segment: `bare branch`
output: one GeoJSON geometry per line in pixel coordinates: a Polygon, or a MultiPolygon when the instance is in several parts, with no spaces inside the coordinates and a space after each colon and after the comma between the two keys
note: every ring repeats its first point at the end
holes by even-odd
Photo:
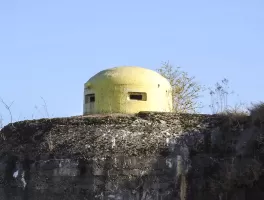
{"type": "Polygon", "coordinates": [[[11,106],[13,105],[14,101],[10,103],[12,104],[8,105],[0,96],[0,100],[1,102],[5,107],[8,111],[10,116],[10,122],[13,126],[13,118],[11,110],[11,106]]]}
{"type": "Polygon", "coordinates": [[[3,127],[3,118],[1,114],[0,115],[0,131],[3,127]]]}
{"type": "Polygon", "coordinates": [[[48,111],[46,102],[44,98],[42,97],[40,98],[43,100],[44,104],[43,106],[45,111],[48,118],[51,118],[49,116],[49,112],[48,111]]]}

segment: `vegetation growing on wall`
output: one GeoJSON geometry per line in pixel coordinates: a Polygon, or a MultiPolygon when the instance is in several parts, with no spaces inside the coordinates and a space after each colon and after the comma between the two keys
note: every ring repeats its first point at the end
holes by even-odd
{"type": "Polygon", "coordinates": [[[252,106],[250,109],[249,107],[250,115],[254,123],[263,124],[264,122],[264,102],[260,102],[258,103],[252,104],[252,106]]]}
{"type": "Polygon", "coordinates": [[[196,111],[197,109],[201,107],[201,103],[198,100],[199,97],[204,88],[197,82],[195,81],[195,77],[189,76],[188,72],[182,71],[179,66],[175,68],[168,62],[164,62],[161,67],[157,70],[161,75],[168,79],[172,87],[173,106],[173,110],[176,112],[187,113],[192,113],[196,111]]]}
{"type": "Polygon", "coordinates": [[[232,107],[229,103],[229,100],[230,96],[234,94],[234,91],[230,91],[229,82],[229,80],[225,78],[219,82],[217,82],[213,88],[209,88],[209,92],[211,99],[211,103],[209,106],[211,109],[212,114],[216,114],[233,115],[247,115],[249,114],[248,109],[246,109],[244,104],[242,103],[237,103],[233,106],[232,107]]]}
{"type": "MultiPolygon", "coordinates": [[[[175,112],[186,113],[192,113],[197,111],[197,109],[203,106],[201,102],[199,102],[199,98],[202,92],[206,90],[205,87],[198,83],[195,79],[195,77],[191,77],[186,71],[182,71],[180,67],[175,67],[168,62],[164,62],[161,67],[156,70],[166,78],[167,78],[172,86],[173,105],[173,109],[175,112]]],[[[239,102],[232,106],[230,105],[229,98],[236,93],[230,90],[229,80],[225,78],[218,82],[212,87],[208,88],[210,97],[211,97],[211,102],[209,106],[212,114],[237,115],[249,115],[249,109],[247,109],[244,103],[239,102]]]]}

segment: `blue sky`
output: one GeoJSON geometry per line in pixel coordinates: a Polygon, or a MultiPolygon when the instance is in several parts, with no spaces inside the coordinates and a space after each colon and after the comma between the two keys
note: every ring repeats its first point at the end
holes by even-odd
{"type": "MultiPolygon", "coordinates": [[[[161,63],[169,60],[171,64],[181,67],[191,75],[196,77],[196,80],[207,87],[213,86],[219,80],[226,78],[230,80],[230,87],[240,96],[229,99],[231,104],[239,100],[248,103],[264,100],[263,88],[264,84],[264,55],[264,2],[260,0],[223,0],[219,1],[205,0],[189,0],[184,1],[174,0],[139,0],[127,1],[121,0],[101,1],[79,0],[75,1],[63,0],[52,0],[38,1],[28,0],[18,1],[10,0],[6,1],[2,0],[0,4],[0,96],[8,103],[14,102],[11,108],[14,120],[37,118],[45,116],[42,97],[44,98],[48,107],[49,115],[54,117],[78,115],[82,113],[83,84],[93,75],[99,71],[107,68],[122,65],[135,65],[153,69],[160,67],[161,63]]],[[[205,106],[201,111],[209,114],[210,95],[206,92],[202,100],[205,106]]],[[[0,112],[4,119],[4,123],[9,123],[8,113],[2,104],[0,106],[0,112]]]]}

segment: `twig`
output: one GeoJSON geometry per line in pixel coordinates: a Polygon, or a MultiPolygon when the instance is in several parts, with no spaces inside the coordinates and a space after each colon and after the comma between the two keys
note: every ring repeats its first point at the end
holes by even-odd
{"type": "Polygon", "coordinates": [[[42,97],[40,98],[43,100],[44,104],[43,106],[45,110],[47,117],[50,118],[49,116],[49,112],[48,111],[46,102],[44,98],[42,97]]]}
{"type": "Polygon", "coordinates": [[[10,116],[10,122],[12,125],[13,127],[13,118],[11,110],[11,106],[13,105],[14,101],[9,105],[8,106],[6,102],[5,104],[5,102],[0,96],[0,100],[1,102],[5,107],[8,111],[10,116]]]}
{"type": "Polygon", "coordinates": [[[3,127],[3,118],[1,114],[0,117],[0,131],[3,127]]]}

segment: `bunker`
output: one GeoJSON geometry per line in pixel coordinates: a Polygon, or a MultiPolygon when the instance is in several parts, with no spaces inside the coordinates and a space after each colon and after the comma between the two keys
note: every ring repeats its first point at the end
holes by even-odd
{"type": "Polygon", "coordinates": [[[155,71],[139,67],[131,66],[122,66],[101,71],[89,79],[84,85],[84,95],[83,114],[85,115],[89,114],[112,113],[125,113],[130,114],[137,113],[141,111],[172,112],[172,89],[168,80],[155,71]]]}

